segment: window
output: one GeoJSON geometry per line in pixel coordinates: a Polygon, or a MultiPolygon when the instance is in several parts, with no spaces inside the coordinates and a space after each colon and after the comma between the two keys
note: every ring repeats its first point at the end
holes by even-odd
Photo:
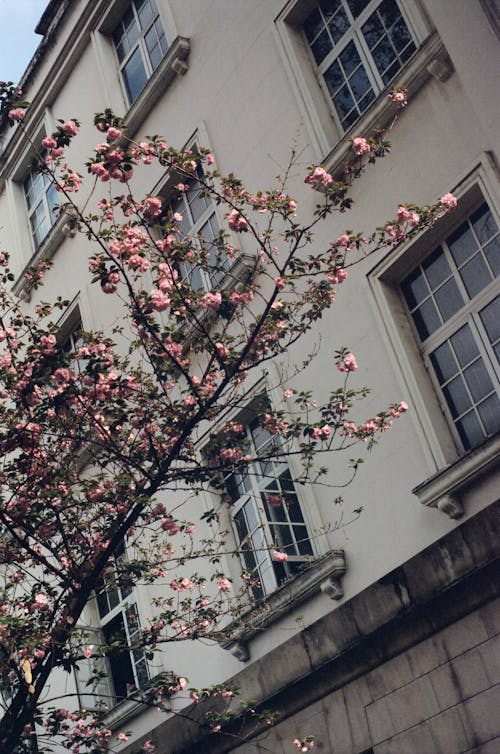
{"type": "MultiPolygon", "coordinates": [[[[200,244],[206,251],[208,255],[208,266],[203,268],[193,265],[183,264],[180,271],[181,277],[188,280],[191,287],[196,290],[210,291],[219,285],[230,265],[230,261],[226,255],[219,252],[218,238],[221,232],[215,205],[211,199],[203,194],[195,176],[189,182],[183,181],[189,187],[179,198],[169,204],[168,208],[171,213],[180,213],[183,219],[179,226],[183,235],[198,238],[200,244]]],[[[200,165],[197,170],[197,177],[203,181],[204,174],[200,165]]]]}
{"type": "Polygon", "coordinates": [[[132,585],[119,575],[119,564],[127,557],[123,544],[115,556],[115,562],[118,567],[108,571],[96,596],[97,607],[101,624],[101,630],[106,644],[118,643],[116,651],[111,651],[107,658],[109,669],[113,684],[114,695],[119,702],[135,690],[144,687],[150,678],[143,648],[133,648],[140,641],[141,633],[139,618],[136,604],[127,600],[132,594],[132,585]],[[123,650],[123,646],[131,648],[123,650]]]}
{"type": "Polygon", "coordinates": [[[500,237],[497,224],[488,205],[484,202],[402,282],[402,293],[428,368],[444,400],[444,408],[458,440],[465,450],[478,445],[486,438],[500,430],[499,369],[500,351],[500,298],[496,281],[500,273],[500,237]]]}
{"type": "Polygon", "coordinates": [[[32,237],[34,242],[35,249],[38,249],[54,224],[57,218],[56,206],[59,202],[58,195],[51,177],[42,173],[30,172],[23,182],[23,187],[27,205],[32,237]]]}
{"type": "Polygon", "coordinates": [[[155,0],[133,0],[113,32],[113,40],[120,65],[120,69],[129,102],[133,103],[139,95],[167,52],[168,46],[155,0]]]}
{"type": "Polygon", "coordinates": [[[232,500],[232,514],[233,526],[245,570],[254,577],[253,592],[256,599],[269,594],[287,580],[299,572],[306,562],[312,558],[313,552],[307,529],[293,482],[287,463],[267,457],[277,454],[276,440],[255,420],[245,427],[250,452],[260,458],[245,471],[233,471],[225,477],[225,487],[232,500]],[[273,548],[286,553],[289,559],[284,562],[274,562],[271,555],[273,548]]]}
{"type": "Polygon", "coordinates": [[[389,83],[417,49],[415,42],[399,6],[395,0],[321,0],[303,23],[303,30],[312,55],[332,104],[342,130],[346,131],[355,123],[376,97],[389,83]]]}

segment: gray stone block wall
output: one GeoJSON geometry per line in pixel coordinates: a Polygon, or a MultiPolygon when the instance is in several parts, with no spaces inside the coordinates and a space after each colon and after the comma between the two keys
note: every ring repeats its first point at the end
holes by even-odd
{"type": "Polygon", "coordinates": [[[314,734],[316,738],[314,751],[324,754],[360,754],[373,749],[373,754],[500,754],[500,598],[475,611],[348,684],[292,716],[253,742],[234,749],[235,754],[262,752],[291,753],[297,751],[292,743],[294,738],[314,734]]]}

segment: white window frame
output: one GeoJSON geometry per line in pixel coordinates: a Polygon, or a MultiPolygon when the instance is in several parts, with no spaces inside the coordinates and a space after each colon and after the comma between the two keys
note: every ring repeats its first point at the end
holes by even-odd
{"type": "MultiPolygon", "coordinates": [[[[59,213],[54,211],[52,203],[49,199],[49,193],[55,191],[54,182],[46,173],[38,173],[30,169],[23,180],[23,189],[30,232],[34,249],[36,252],[46,239],[57,220],[59,213]],[[41,220],[36,227],[33,224],[33,218],[35,218],[40,207],[42,208],[41,220]],[[40,190],[33,194],[31,204],[29,198],[32,189],[36,187],[38,181],[40,190]],[[39,236],[38,233],[42,225],[47,227],[39,236]]],[[[57,193],[52,197],[58,200],[53,204],[60,204],[57,193]]],[[[42,158],[44,154],[42,151],[42,158]]]]}
{"type": "MultiPolygon", "coordinates": [[[[480,314],[499,296],[499,278],[494,278],[480,291],[471,297],[468,292],[460,274],[460,268],[456,263],[448,243],[451,235],[447,234],[437,248],[429,250],[429,255],[422,260],[423,264],[437,252],[443,254],[452,274],[446,281],[442,281],[440,285],[454,281],[465,304],[431,334],[423,338],[418,332],[412,314],[412,310],[401,290],[403,305],[410,319],[415,338],[425,364],[439,397],[442,410],[447,418],[458,447],[466,451],[478,446],[499,430],[500,426],[493,432],[489,432],[484,424],[478,409],[484,402],[494,395],[498,397],[500,380],[500,366],[497,362],[491,341],[480,314]],[[432,356],[438,349],[446,344],[451,348],[451,340],[463,327],[468,327],[478,351],[473,360],[466,364],[441,384],[432,361],[432,356]],[[469,408],[455,417],[444,393],[445,387],[481,360],[493,389],[488,393],[475,400],[470,387],[465,379],[461,380],[470,400],[469,408]],[[482,431],[482,440],[474,442],[462,438],[457,428],[457,423],[471,412],[474,413],[482,431]]],[[[495,214],[495,209],[484,200],[476,209],[461,217],[456,229],[467,223],[481,250],[476,253],[482,255],[483,248],[479,242],[470,221],[476,211],[486,204],[497,223],[497,233],[487,241],[500,238],[499,221],[495,214]]],[[[419,264],[413,272],[423,269],[419,264]]],[[[427,300],[434,300],[432,292],[427,300]]],[[[419,310],[417,305],[413,311],[419,310]]]]}
{"type": "MultiPolygon", "coordinates": [[[[402,62],[398,70],[386,84],[383,80],[362,31],[363,26],[384,0],[370,0],[366,8],[355,18],[352,13],[347,0],[339,0],[350,25],[348,29],[319,64],[315,60],[309,43],[306,39],[312,65],[318,70],[321,86],[338,128],[341,133],[347,132],[355,125],[370,106],[396,77],[417,51],[419,46],[418,40],[401,0],[393,0],[398,8],[402,19],[405,24],[415,48],[407,60],[402,62]],[[373,93],[373,97],[363,110],[359,113],[359,104],[354,96],[355,110],[357,115],[351,124],[343,125],[325,81],[324,75],[333,63],[338,60],[343,52],[352,42],[360,58],[361,64],[365,71],[373,93]]],[[[346,78],[345,82],[350,90],[350,84],[346,78]]]]}
{"type": "MultiPolygon", "coordinates": [[[[260,541],[257,551],[252,548],[252,558],[245,562],[244,556],[240,553],[240,563],[245,573],[254,574],[255,582],[252,589],[255,599],[267,598],[283,584],[298,574],[295,565],[308,566],[317,556],[315,542],[311,534],[313,530],[306,514],[306,509],[302,504],[297,486],[293,484],[293,472],[287,458],[282,461],[274,460],[269,461],[275,473],[269,476],[263,477],[259,460],[249,465],[248,474],[223,474],[225,484],[233,476],[240,477],[238,484],[245,482],[246,488],[240,496],[234,499],[229,512],[234,537],[238,549],[246,541],[260,541]],[[278,493],[281,489],[280,478],[287,473],[293,490],[289,491],[299,508],[302,520],[292,521],[286,511],[286,523],[270,520],[266,512],[262,499],[262,495],[268,487],[274,487],[278,493]],[[241,539],[235,517],[249,504],[255,525],[251,530],[248,526],[248,517],[244,514],[247,534],[241,539]],[[282,525],[286,526],[292,542],[289,547],[285,547],[285,541],[279,536],[273,536],[273,524],[277,533],[282,525]],[[289,556],[287,561],[280,563],[272,560],[272,553],[274,549],[286,552],[289,556]],[[306,538],[298,541],[293,526],[305,528],[306,538]],[[308,553],[299,554],[299,544],[303,541],[307,542],[308,553]],[[255,561],[255,567],[249,567],[252,559],[255,561]]],[[[251,428],[256,419],[255,413],[250,406],[247,412],[235,420],[244,426],[251,454],[255,452],[256,448],[251,428]]],[[[279,440],[270,436],[257,452],[279,440]]],[[[273,494],[272,488],[266,491],[273,494]]]]}
{"type": "MultiPolygon", "coordinates": [[[[383,94],[386,87],[377,92],[374,100],[353,126],[345,132],[341,129],[329,95],[325,96],[321,76],[314,61],[302,27],[310,12],[317,6],[318,0],[289,0],[275,19],[274,30],[278,48],[302,117],[316,162],[327,164],[331,171],[345,163],[349,149],[349,139],[353,132],[365,134],[371,127],[385,123],[394,112],[394,108],[383,94]]],[[[433,29],[428,16],[420,0],[397,0],[399,8],[404,10],[404,19],[418,49],[398,73],[393,83],[406,87],[410,95],[419,89],[430,76],[427,67],[430,61],[445,54],[441,40],[433,29]]]]}
{"type": "Polygon", "coordinates": [[[167,53],[170,45],[165,31],[165,27],[157,0],[151,0],[155,3],[156,9],[156,14],[147,26],[143,29],[136,5],[142,0],[131,0],[123,10],[123,12],[112,33],[112,40],[120,75],[123,90],[126,101],[130,106],[138,98],[156,69],[160,65],[161,61],[167,53]],[[125,55],[121,61],[119,57],[115,35],[129,9],[133,13],[139,32],[137,39],[125,55]],[[140,91],[133,97],[128,90],[124,70],[131,59],[138,49],[146,76],[146,81],[140,91]],[[156,66],[153,66],[150,53],[145,40],[146,34],[154,27],[157,32],[156,25],[157,21],[160,25],[162,34],[165,39],[166,46],[161,58],[158,62],[156,66]]]}
{"type": "MultiPolygon", "coordinates": [[[[125,633],[125,639],[128,646],[132,646],[136,636],[131,634],[128,615],[129,610],[135,610],[135,616],[137,623],[137,634],[141,633],[138,605],[138,597],[133,586],[128,593],[123,594],[120,585],[115,583],[114,568],[110,567],[104,581],[104,587],[95,591],[96,610],[100,626],[100,633],[102,637],[102,642],[106,644],[105,633],[106,627],[120,616],[125,633]],[[111,606],[109,599],[110,587],[106,585],[106,580],[115,589],[119,600],[116,605],[111,606]],[[104,594],[109,609],[102,614],[99,603],[104,594]]],[[[134,693],[144,687],[151,678],[149,665],[142,649],[138,650],[131,649],[123,651],[128,653],[132,670],[135,689],[128,691],[125,696],[118,696],[110,660],[106,657],[106,665],[112,691],[116,704],[125,699],[130,693],[134,693]],[[141,662],[148,677],[141,682],[137,667],[141,662]],[[138,660],[135,656],[136,652],[142,655],[138,660]]],[[[123,552],[116,556],[117,560],[126,555],[125,545],[123,545],[123,552]]]]}
{"type": "MultiPolygon", "coordinates": [[[[495,171],[488,154],[484,153],[481,163],[473,165],[464,178],[456,181],[450,191],[459,198],[458,207],[444,216],[441,220],[411,243],[387,254],[374,266],[367,276],[373,298],[374,310],[393,369],[400,383],[403,396],[411,396],[412,412],[415,430],[430,468],[437,472],[451,464],[464,453],[444,408],[445,399],[437,389],[433,376],[422,357],[420,345],[416,338],[413,325],[403,303],[399,288],[402,280],[424,260],[485,201],[493,211],[500,206],[500,192],[495,171]]],[[[441,187],[443,194],[450,189],[450,185],[441,187]]]]}

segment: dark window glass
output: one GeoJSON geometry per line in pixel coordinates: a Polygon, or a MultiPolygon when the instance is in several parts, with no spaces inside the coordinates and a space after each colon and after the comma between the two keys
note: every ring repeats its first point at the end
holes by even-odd
{"type": "Polygon", "coordinates": [[[144,65],[143,59],[139,49],[137,48],[123,67],[123,74],[128,96],[131,101],[134,101],[147,83],[148,77],[144,65]]]}

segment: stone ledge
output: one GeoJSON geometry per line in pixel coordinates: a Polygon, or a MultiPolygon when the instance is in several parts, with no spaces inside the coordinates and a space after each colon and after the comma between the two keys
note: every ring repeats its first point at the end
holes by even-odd
{"type": "Polygon", "coordinates": [[[435,507],[454,519],[460,518],[463,514],[463,510],[460,500],[460,493],[462,489],[472,482],[477,480],[496,466],[500,464],[500,433],[498,433],[479,446],[471,450],[431,477],[415,487],[412,491],[423,505],[430,507],[435,507]]]}
{"type": "Polygon", "coordinates": [[[321,591],[332,599],[337,600],[341,599],[343,595],[341,582],[346,570],[346,564],[344,550],[336,549],[314,562],[299,575],[285,583],[257,606],[242,614],[239,622],[240,626],[236,624],[227,628],[230,638],[221,645],[230,651],[239,659],[244,662],[250,660],[250,652],[247,644],[253,637],[291,610],[321,591]]]}

